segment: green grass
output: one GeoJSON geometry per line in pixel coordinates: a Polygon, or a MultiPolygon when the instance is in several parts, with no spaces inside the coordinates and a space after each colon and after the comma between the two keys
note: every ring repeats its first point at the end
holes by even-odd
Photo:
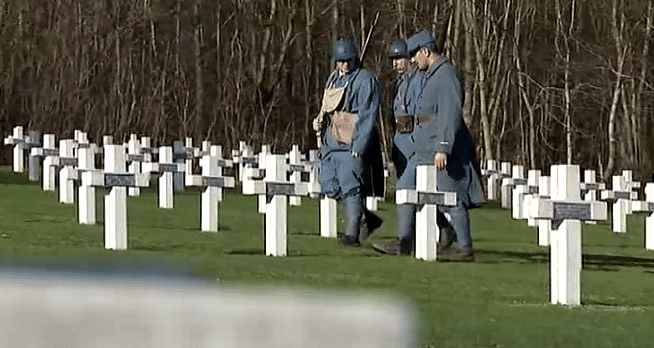
{"type": "MultiPolygon", "coordinates": [[[[86,226],[77,224],[76,206],[58,203],[56,194],[42,191],[39,185],[28,183],[24,176],[11,173],[9,167],[1,167],[0,173],[0,257],[5,264],[32,262],[60,265],[85,265],[89,268],[121,263],[125,265],[174,264],[200,278],[241,285],[258,284],[308,287],[316,291],[379,291],[409,299],[418,307],[422,347],[651,347],[654,327],[654,253],[644,249],[643,215],[629,216],[628,234],[613,234],[609,221],[583,227],[582,307],[573,308],[549,304],[549,258],[547,248],[537,246],[537,229],[527,227],[525,222],[511,220],[509,212],[491,204],[470,212],[477,262],[468,264],[425,262],[409,258],[382,256],[367,248],[343,249],[335,241],[319,237],[317,200],[303,199],[302,207],[289,207],[288,257],[276,258],[263,256],[262,216],[258,214],[256,197],[241,196],[238,190],[229,190],[220,209],[220,233],[200,233],[199,193],[191,190],[175,195],[175,208],[171,210],[158,209],[156,190],[144,190],[141,197],[130,197],[128,201],[128,252],[115,252],[103,250],[102,190],[98,190],[98,225],[86,226]]],[[[375,239],[391,239],[395,234],[394,205],[381,201],[379,214],[386,220],[375,239]]]]}

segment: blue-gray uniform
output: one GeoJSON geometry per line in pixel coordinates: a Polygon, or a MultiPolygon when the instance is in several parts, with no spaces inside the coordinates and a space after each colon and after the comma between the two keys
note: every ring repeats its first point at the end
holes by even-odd
{"type": "Polygon", "coordinates": [[[329,197],[340,198],[371,191],[372,182],[361,182],[365,170],[369,170],[372,164],[367,160],[373,147],[374,137],[377,133],[377,124],[379,120],[380,90],[376,77],[368,70],[356,67],[350,72],[340,77],[338,73],[331,76],[334,83],[327,83],[335,88],[346,87],[343,110],[357,114],[358,119],[351,143],[343,143],[336,141],[330,132],[323,132],[321,152],[323,156],[323,162],[321,168],[321,181],[323,193],[329,197]],[[338,163],[339,159],[344,159],[348,163],[338,163]]]}
{"type": "Polygon", "coordinates": [[[421,90],[422,76],[424,72],[412,69],[401,76],[393,106],[393,115],[395,119],[396,131],[393,140],[401,155],[395,163],[399,178],[396,184],[396,189],[410,189],[415,188],[415,171],[405,171],[408,160],[414,156],[415,148],[415,144],[412,134],[413,118],[417,111],[417,100],[421,90]],[[410,124],[410,128],[406,127],[410,124]]]}
{"type": "Polygon", "coordinates": [[[351,70],[346,74],[336,73],[332,74],[327,82],[327,88],[345,88],[345,94],[337,110],[356,115],[356,121],[350,142],[337,141],[331,131],[331,124],[322,132],[321,163],[320,177],[322,192],[326,196],[342,200],[347,212],[347,230],[343,240],[344,244],[353,245],[368,238],[367,232],[377,228],[382,221],[365,208],[365,197],[374,195],[375,186],[383,188],[383,179],[380,183],[380,175],[374,176],[373,167],[381,165],[381,152],[376,125],[379,120],[381,93],[377,78],[368,70],[361,68],[354,52],[356,52],[353,40],[341,38],[334,47],[336,60],[351,60],[354,64],[351,70]],[[364,233],[361,229],[364,220],[368,229],[364,233]],[[373,176],[377,179],[373,183],[373,176]]]}
{"type": "MultiPolygon", "coordinates": [[[[449,240],[456,239],[460,248],[471,250],[472,243],[467,209],[481,205],[485,201],[481,184],[479,163],[475,156],[473,142],[462,116],[465,91],[460,73],[446,58],[439,56],[437,61],[427,69],[423,78],[424,82],[421,94],[418,99],[418,109],[413,137],[416,143],[414,160],[410,161],[406,169],[415,171],[415,165],[434,165],[434,156],[439,152],[447,155],[446,169],[438,172],[438,190],[456,192],[457,205],[453,207],[438,206],[440,210],[449,215],[451,224],[456,235],[440,236],[449,240]]],[[[418,40],[412,43],[412,49],[428,46],[418,40]]]]}

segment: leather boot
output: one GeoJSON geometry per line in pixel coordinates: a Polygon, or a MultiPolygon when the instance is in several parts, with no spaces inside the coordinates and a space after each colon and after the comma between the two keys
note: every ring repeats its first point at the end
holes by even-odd
{"type": "Polygon", "coordinates": [[[380,217],[375,214],[371,212],[364,206],[364,210],[365,222],[364,230],[362,230],[360,238],[361,242],[365,241],[371,234],[375,232],[376,229],[380,227],[383,221],[380,217]]]}
{"type": "Polygon", "coordinates": [[[350,240],[354,240],[359,242],[363,239],[364,241],[367,237],[367,231],[365,232],[365,236],[361,236],[361,227],[364,209],[362,197],[355,195],[346,197],[343,201],[345,209],[346,209],[347,221],[345,236],[350,240]]]}

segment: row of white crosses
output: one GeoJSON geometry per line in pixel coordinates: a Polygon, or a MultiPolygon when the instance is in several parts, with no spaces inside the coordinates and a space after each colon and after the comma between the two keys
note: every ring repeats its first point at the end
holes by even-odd
{"type": "MultiPolygon", "coordinates": [[[[30,153],[31,149],[40,146],[40,132],[31,129],[26,137],[22,126],[17,126],[12,129],[12,134],[4,139],[4,144],[7,145],[13,146],[13,171],[21,173],[25,171],[25,156],[30,153]]],[[[39,181],[39,164],[38,159],[30,155],[28,160],[29,176],[29,181],[39,181]]]]}
{"type": "Polygon", "coordinates": [[[612,177],[612,190],[601,190],[601,198],[604,200],[609,200],[614,201],[613,206],[613,231],[617,233],[626,233],[627,229],[627,225],[626,218],[627,214],[632,214],[632,201],[637,200],[637,192],[633,191],[635,189],[640,187],[640,182],[633,182],[633,175],[631,171],[625,170],[621,175],[612,177]]]}
{"type": "Polygon", "coordinates": [[[481,172],[482,176],[487,177],[487,199],[490,201],[497,200],[499,188],[498,184],[501,184],[503,179],[511,177],[511,163],[507,162],[501,162],[501,170],[498,166],[497,161],[493,160],[488,160],[486,168],[482,168],[481,172]]]}

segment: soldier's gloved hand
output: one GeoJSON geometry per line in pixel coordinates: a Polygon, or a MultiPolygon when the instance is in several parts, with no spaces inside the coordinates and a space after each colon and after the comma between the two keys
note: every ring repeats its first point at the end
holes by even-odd
{"type": "Polygon", "coordinates": [[[352,151],[351,154],[353,158],[358,158],[359,156],[358,152],[352,151]]]}
{"type": "Polygon", "coordinates": [[[444,153],[439,153],[441,152],[434,154],[434,165],[436,166],[437,170],[445,170],[447,165],[447,155],[444,153]]]}
{"type": "Polygon", "coordinates": [[[318,116],[313,119],[313,124],[312,124],[314,131],[319,132],[320,132],[322,128],[323,115],[321,112],[318,116]]]}

